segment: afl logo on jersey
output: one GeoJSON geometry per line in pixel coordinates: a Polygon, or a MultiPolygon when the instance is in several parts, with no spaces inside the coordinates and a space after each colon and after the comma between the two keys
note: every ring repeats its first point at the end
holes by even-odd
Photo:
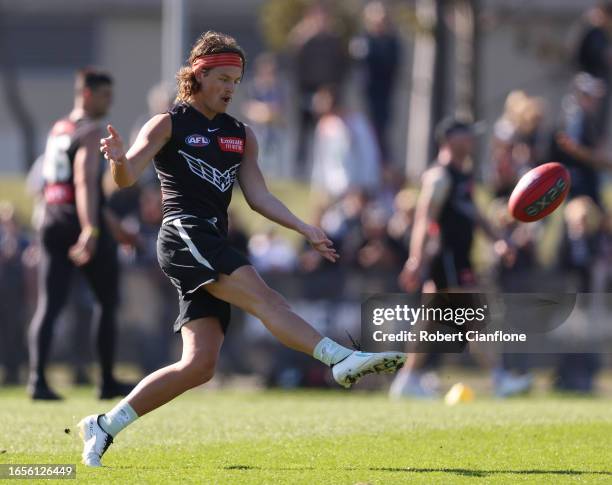
{"type": "Polygon", "coordinates": [[[186,137],[185,142],[189,145],[193,147],[203,147],[207,146],[210,142],[210,139],[202,135],[198,134],[193,134],[186,137]]]}

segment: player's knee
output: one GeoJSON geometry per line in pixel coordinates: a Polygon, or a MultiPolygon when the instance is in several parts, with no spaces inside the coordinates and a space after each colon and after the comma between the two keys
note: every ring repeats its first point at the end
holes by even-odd
{"type": "Polygon", "coordinates": [[[199,356],[186,359],[183,359],[181,368],[184,375],[193,386],[201,385],[211,380],[215,372],[216,362],[216,358],[207,356],[199,356]]]}

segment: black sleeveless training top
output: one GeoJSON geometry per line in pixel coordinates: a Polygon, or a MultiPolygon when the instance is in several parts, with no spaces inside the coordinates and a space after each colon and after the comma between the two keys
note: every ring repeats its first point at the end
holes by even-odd
{"type": "MultiPolygon", "coordinates": [[[[44,225],[52,224],[56,222],[78,222],[78,215],[76,209],[74,179],[74,162],[76,153],[81,146],[83,138],[94,131],[100,129],[98,123],[87,118],[83,118],[75,120],[65,117],[55,122],[48,136],[42,166],[42,175],[44,183],[44,189],[43,196],[45,204],[45,212],[44,225]]],[[[100,155],[100,169],[98,174],[99,194],[98,210],[101,215],[104,199],[102,188],[102,180],[105,162],[104,158],[100,155]]]]}
{"type": "Polygon", "coordinates": [[[179,103],[168,111],[172,122],[172,134],[170,139],[154,158],[154,164],[161,184],[164,218],[187,215],[203,218],[217,218],[216,225],[223,234],[227,234],[227,211],[232,195],[232,189],[244,152],[246,141],[245,125],[228,114],[219,113],[211,120],[187,103],[179,103]]]}
{"type": "Polygon", "coordinates": [[[476,221],[476,208],[473,198],[473,178],[471,174],[466,174],[449,165],[442,166],[451,178],[451,187],[449,193],[440,213],[439,222],[441,235],[442,249],[448,249],[458,255],[469,255],[471,248],[476,221]]]}

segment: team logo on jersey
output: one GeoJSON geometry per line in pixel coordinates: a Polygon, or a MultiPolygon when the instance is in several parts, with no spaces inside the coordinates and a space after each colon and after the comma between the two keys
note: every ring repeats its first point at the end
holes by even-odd
{"type": "Polygon", "coordinates": [[[190,170],[196,175],[215,186],[220,192],[225,192],[231,188],[237,176],[237,172],[240,164],[234,165],[225,171],[223,172],[212,166],[206,162],[183,151],[179,150],[178,152],[183,156],[188,165],[190,170]]]}
{"type": "Polygon", "coordinates": [[[244,139],[235,137],[223,137],[219,136],[217,139],[220,147],[222,151],[228,152],[243,153],[244,151],[244,139]]]}
{"type": "Polygon", "coordinates": [[[188,136],[187,136],[185,140],[185,142],[189,145],[193,147],[204,147],[208,145],[210,143],[210,139],[205,136],[198,134],[192,134],[188,136]]]}

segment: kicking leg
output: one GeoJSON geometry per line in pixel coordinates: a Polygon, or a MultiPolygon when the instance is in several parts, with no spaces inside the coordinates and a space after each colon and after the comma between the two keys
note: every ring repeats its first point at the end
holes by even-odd
{"type": "Polygon", "coordinates": [[[252,266],[242,266],[229,275],[221,275],[218,281],[205,286],[203,291],[207,291],[217,298],[236,306],[259,318],[270,332],[283,344],[293,349],[309,354],[327,365],[332,366],[335,380],[344,387],[349,387],[363,376],[370,373],[392,373],[404,364],[405,354],[394,352],[388,352],[373,354],[353,351],[338,344],[329,338],[325,338],[308,323],[292,311],[287,301],[277,292],[268,287],[252,266]]]}
{"type": "Polygon", "coordinates": [[[219,281],[206,285],[202,291],[207,291],[215,297],[238,307],[260,319],[271,333],[283,344],[295,350],[312,355],[317,344],[323,339],[322,335],[298,315],[294,313],[285,298],[266,284],[252,266],[242,266],[229,275],[220,275],[219,281]]]}

